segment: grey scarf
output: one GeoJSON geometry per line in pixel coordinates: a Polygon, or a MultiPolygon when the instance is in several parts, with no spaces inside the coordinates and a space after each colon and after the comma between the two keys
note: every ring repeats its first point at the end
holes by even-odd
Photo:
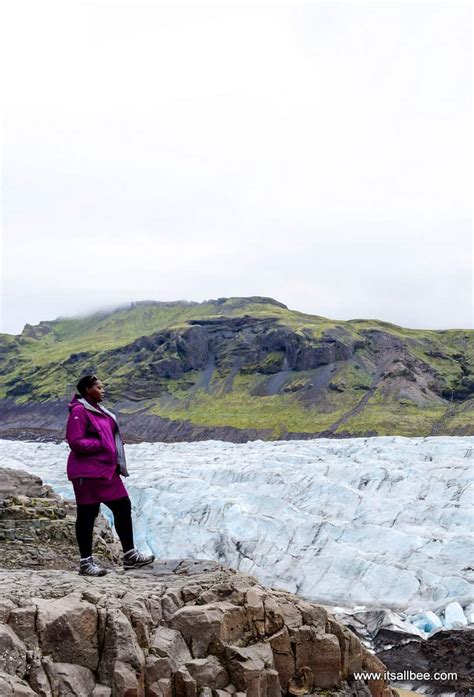
{"type": "Polygon", "coordinates": [[[101,411],[92,406],[85,398],[79,398],[78,402],[82,404],[88,410],[99,414],[103,412],[110,416],[114,420],[117,425],[117,428],[115,434],[115,442],[117,454],[117,462],[119,466],[119,471],[122,476],[128,477],[129,475],[126,464],[126,460],[123,442],[115,415],[105,407],[101,406],[101,411]]]}

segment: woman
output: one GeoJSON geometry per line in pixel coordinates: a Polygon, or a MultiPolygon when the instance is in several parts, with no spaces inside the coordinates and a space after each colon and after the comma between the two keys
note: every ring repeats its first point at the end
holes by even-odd
{"type": "Polygon", "coordinates": [[[67,474],[73,485],[77,507],[76,534],[80,552],[80,562],[79,575],[102,576],[108,572],[92,558],[92,541],[94,521],[99,511],[100,503],[104,503],[113,512],[114,524],[123,548],[123,568],[127,570],[146,565],[154,562],[154,555],[141,554],[134,546],[131,513],[131,502],[120,476],[129,476],[126,465],[123,443],[115,416],[110,411],[99,405],[103,400],[105,391],[102,382],[94,375],[86,375],[80,379],[76,387],[77,393],[68,406],[70,412],[67,425],[66,438],[71,449],[67,464],[67,474]]]}

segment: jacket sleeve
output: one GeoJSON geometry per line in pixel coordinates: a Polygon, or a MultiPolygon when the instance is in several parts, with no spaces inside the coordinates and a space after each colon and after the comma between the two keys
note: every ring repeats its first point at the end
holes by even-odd
{"type": "Polygon", "coordinates": [[[71,450],[78,454],[94,454],[102,451],[102,443],[99,437],[91,437],[87,433],[88,420],[84,408],[74,408],[71,412],[68,419],[66,433],[66,438],[71,450]]]}

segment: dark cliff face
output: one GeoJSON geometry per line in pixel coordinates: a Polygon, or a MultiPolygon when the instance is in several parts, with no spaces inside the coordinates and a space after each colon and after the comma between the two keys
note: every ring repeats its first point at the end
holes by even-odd
{"type": "Polygon", "coordinates": [[[121,414],[128,439],[173,440],[192,440],[212,438],[240,441],[256,438],[285,438],[327,436],[473,434],[474,376],[474,332],[435,332],[408,330],[381,322],[361,321],[335,322],[290,311],[280,303],[263,298],[231,298],[201,304],[142,303],[120,312],[90,317],[84,326],[71,320],[43,323],[37,327],[27,327],[21,336],[0,340],[0,375],[6,419],[0,427],[0,435],[17,437],[26,426],[59,438],[65,416],[50,417],[68,398],[79,375],[89,372],[98,373],[106,383],[109,400],[121,414]]]}
{"type": "Polygon", "coordinates": [[[274,319],[260,320],[250,318],[224,318],[216,320],[190,322],[191,326],[183,331],[167,331],[140,338],[128,346],[113,351],[110,355],[122,360],[126,357],[136,364],[151,365],[156,375],[160,377],[175,379],[190,371],[206,370],[212,364],[222,372],[235,369],[265,374],[277,373],[282,370],[293,371],[309,370],[352,358],[356,348],[362,348],[365,342],[343,342],[329,336],[318,340],[295,332],[288,328],[279,326],[274,319]]]}

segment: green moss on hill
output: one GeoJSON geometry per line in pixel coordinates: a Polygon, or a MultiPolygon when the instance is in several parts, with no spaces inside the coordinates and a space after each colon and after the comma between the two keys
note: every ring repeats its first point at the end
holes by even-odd
{"type": "Polygon", "coordinates": [[[0,335],[0,396],[21,405],[68,399],[80,374],[91,370],[103,377],[111,402],[123,402],[123,414],[145,409],[149,414],[203,426],[262,430],[275,439],[291,432],[331,435],[397,434],[410,435],[474,433],[474,331],[460,329],[439,331],[407,329],[378,320],[338,321],[294,311],[269,298],[225,298],[198,303],[178,302],[144,302],[79,318],[62,318],[26,328],[20,336],[0,335]]]}

